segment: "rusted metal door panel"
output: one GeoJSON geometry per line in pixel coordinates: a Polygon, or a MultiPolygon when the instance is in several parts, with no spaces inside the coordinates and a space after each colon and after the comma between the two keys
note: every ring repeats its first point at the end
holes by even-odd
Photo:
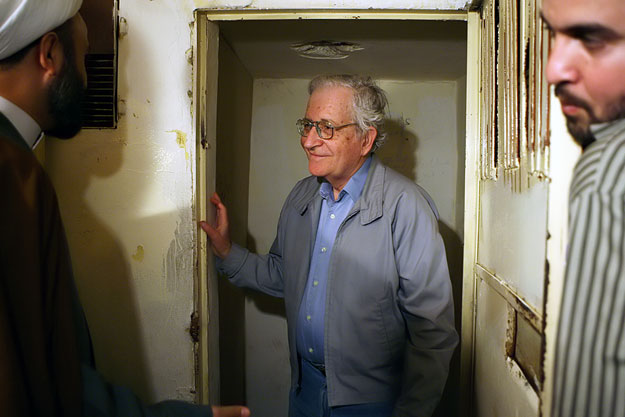
{"type": "MultiPolygon", "coordinates": [[[[472,394],[472,414],[485,417],[538,416],[543,386],[543,372],[541,359],[544,334],[543,313],[545,296],[548,207],[549,195],[548,88],[541,71],[548,45],[540,23],[538,0],[491,0],[483,2],[480,18],[480,112],[479,176],[476,217],[477,247],[472,268],[465,270],[465,279],[472,280],[474,292],[472,302],[474,316],[472,394]]],[[[465,297],[465,309],[470,307],[465,297]]]]}

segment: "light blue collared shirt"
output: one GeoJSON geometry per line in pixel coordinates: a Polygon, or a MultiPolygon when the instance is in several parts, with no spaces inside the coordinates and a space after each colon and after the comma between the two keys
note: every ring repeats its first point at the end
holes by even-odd
{"type": "Polygon", "coordinates": [[[332,185],[324,181],[321,185],[319,192],[322,198],[321,210],[306,288],[299,311],[297,327],[297,348],[301,357],[313,363],[324,364],[324,351],[325,305],[328,276],[328,270],[334,243],[339,228],[362,193],[367,177],[371,161],[370,155],[357,172],[353,175],[335,200],[332,185]]]}

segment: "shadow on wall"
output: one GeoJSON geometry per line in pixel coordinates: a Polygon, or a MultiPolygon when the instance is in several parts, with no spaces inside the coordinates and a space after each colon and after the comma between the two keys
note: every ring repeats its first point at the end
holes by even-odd
{"type": "Polygon", "coordinates": [[[225,405],[238,404],[247,404],[246,396],[245,349],[246,345],[245,322],[245,304],[246,290],[237,287],[229,282],[227,277],[219,274],[218,279],[219,307],[219,333],[220,355],[220,402],[225,405]]]}
{"type": "MultiPolygon", "coordinates": [[[[284,318],[286,321],[286,311],[284,301],[284,299],[275,297],[253,290],[244,290],[246,297],[252,300],[257,308],[263,313],[284,318]]],[[[248,233],[247,247],[252,253],[257,253],[256,242],[254,238],[248,233]]]]}
{"type": "Polygon", "coordinates": [[[385,143],[380,149],[376,151],[376,154],[384,164],[410,179],[417,181],[416,175],[417,169],[416,152],[418,148],[419,138],[407,127],[411,121],[400,116],[386,120],[385,125],[385,129],[387,133],[387,138],[385,143]]]}
{"type": "MultiPolygon", "coordinates": [[[[106,195],[86,197],[91,182],[98,179],[114,177],[121,169],[128,146],[127,139],[134,133],[129,131],[128,124],[121,120],[116,130],[84,130],[74,139],[67,141],[52,140],[46,146],[46,167],[55,184],[68,237],[77,288],[90,330],[97,369],[108,382],[127,386],[145,402],[154,401],[154,387],[147,361],[135,290],[131,268],[126,250],[113,229],[109,227],[112,219],[98,216],[95,205],[100,201],[104,207],[113,196],[106,195]]],[[[127,66],[118,70],[118,92],[128,91],[127,66]]],[[[96,49],[109,44],[104,32],[94,37],[90,27],[90,39],[94,41],[96,49]]],[[[140,245],[132,255],[134,261],[141,262],[147,249],[140,245]]],[[[126,44],[119,49],[119,62],[128,62],[126,44]]],[[[151,155],[144,155],[142,160],[137,162],[137,166],[146,166],[145,162],[151,155]]],[[[152,71],[144,71],[141,77],[149,77],[152,71]]],[[[142,181],[141,175],[136,175],[137,183],[142,181]]],[[[122,205],[120,213],[126,209],[122,205]]]]}
{"type": "MultiPolygon", "coordinates": [[[[457,233],[442,221],[439,221],[439,231],[443,239],[446,251],[452,288],[455,317],[455,326],[459,336],[461,334],[463,263],[463,243],[457,233]]],[[[460,393],[460,346],[458,345],[455,350],[451,360],[449,374],[445,389],[439,405],[433,417],[447,417],[459,415],[460,393]]]]}
{"type": "MultiPolygon", "coordinates": [[[[122,164],[125,142],[111,139],[111,135],[100,135],[101,141],[82,135],[68,142],[49,139],[50,143],[46,145],[46,168],[55,184],[68,238],[79,295],[89,326],[98,371],[110,382],[122,383],[131,387],[140,398],[147,400],[151,399],[152,387],[146,364],[130,268],[125,259],[122,246],[111,229],[94,212],[85,198],[85,194],[93,177],[109,177],[119,170],[122,164]]],[[[121,138],[126,133],[118,132],[121,138]]]]}

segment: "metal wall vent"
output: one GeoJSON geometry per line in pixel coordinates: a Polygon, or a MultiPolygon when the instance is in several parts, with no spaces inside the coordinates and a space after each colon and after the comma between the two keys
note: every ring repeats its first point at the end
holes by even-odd
{"type": "Polygon", "coordinates": [[[343,59],[348,57],[351,52],[362,50],[365,49],[357,44],[349,42],[321,40],[322,41],[306,42],[292,44],[290,47],[302,57],[313,59],[343,59]]]}
{"type": "Polygon", "coordinates": [[[113,54],[88,54],[86,57],[86,65],[88,85],[83,104],[83,128],[115,128],[117,120],[116,109],[115,55],[113,54]]]}

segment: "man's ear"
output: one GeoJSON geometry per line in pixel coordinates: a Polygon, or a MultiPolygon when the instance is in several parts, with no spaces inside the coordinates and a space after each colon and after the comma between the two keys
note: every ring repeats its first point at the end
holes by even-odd
{"type": "Polygon", "coordinates": [[[53,32],[49,32],[43,35],[39,43],[38,60],[39,65],[44,77],[44,81],[47,81],[51,78],[53,78],[58,75],[63,67],[65,58],[64,56],[63,47],[57,34],[53,32]]]}
{"type": "Polygon", "coordinates": [[[369,126],[363,137],[361,152],[361,156],[368,155],[371,150],[378,133],[377,129],[375,127],[369,126]]]}

